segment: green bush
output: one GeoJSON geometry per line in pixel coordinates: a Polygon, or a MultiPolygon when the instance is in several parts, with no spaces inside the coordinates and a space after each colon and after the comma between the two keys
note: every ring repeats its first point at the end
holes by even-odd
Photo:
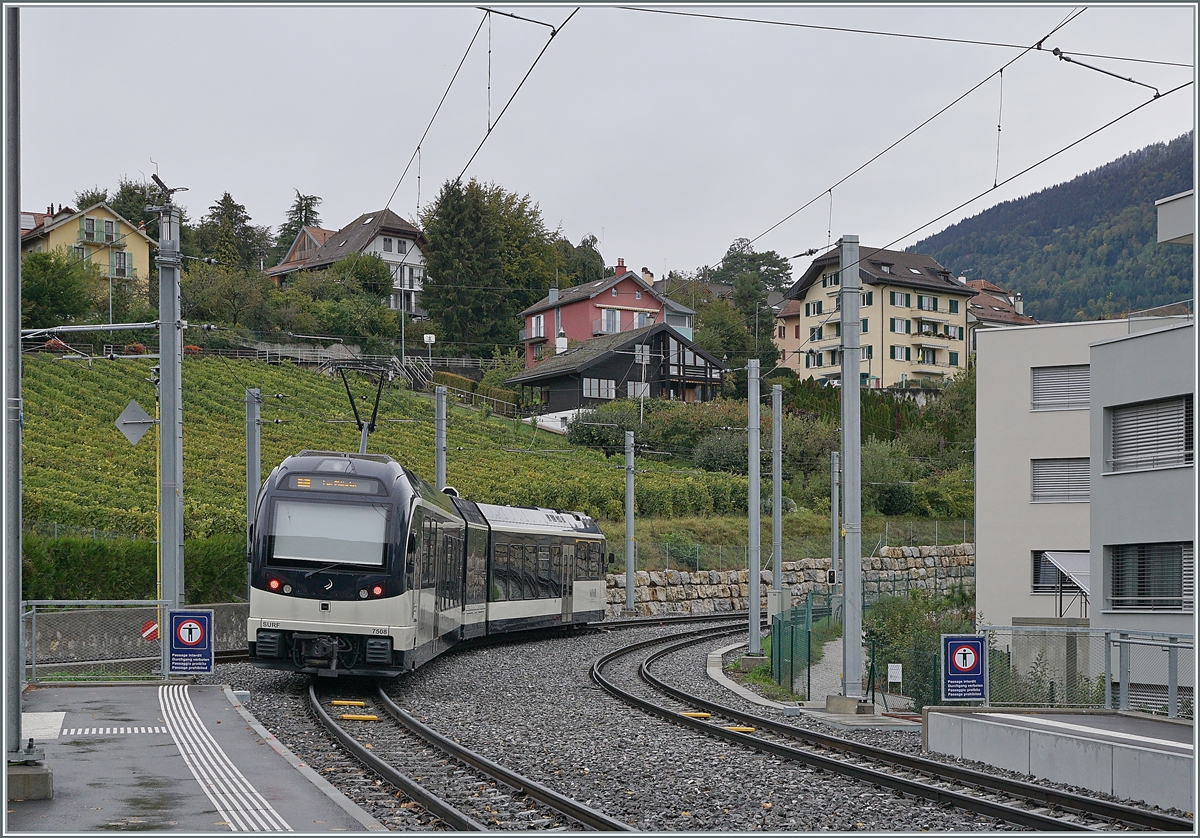
{"type": "Polygon", "coordinates": [[[439,384],[454,388],[468,392],[474,392],[478,383],[467,377],[443,371],[435,371],[433,374],[433,380],[435,384],[439,384]]]}
{"type": "MultiPolygon", "coordinates": [[[[26,533],[23,537],[22,593],[23,599],[156,599],[157,585],[157,551],[155,543],[149,540],[115,539],[55,538],[26,533]]],[[[189,539],[184,543],[185,602],[202,603],[241,601],[246,598],[246,579],[244,535],[223,535],[205,539],[189,539]]]]}
{"type": "Polygon", "coordinates": [[[513,404],[519,404],[519,393],[511,390],[479,384],[475,390],[476,394],[486,397],[513,404]]]}
{"type": "Polygon", "coordinates": [[[872,645],[877,671],[886,672],[887,663],[902,663],[904,672],[904,692],[913,698],[915,709],[940,703],[940,635],[974,633],[973,603],[961,588],[946,596],[936,596],[920,590],[911,592],[908,596],[883,596],[864,613],[863,626],[868,643],[872,645]]]}

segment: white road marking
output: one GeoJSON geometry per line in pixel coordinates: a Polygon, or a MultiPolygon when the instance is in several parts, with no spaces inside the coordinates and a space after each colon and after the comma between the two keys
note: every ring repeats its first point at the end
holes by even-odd
{"type": "Polygon", "coordinates": [[[232,831],[292,831],[291,827],[251,785],[224,752],[203,724],[191,701],[187,685],[166,685],[159,688],[160,704],[169,730],[185,762],[204,792],[232,831]]]}
{"type": "Polygon", "coordinates": [[[1131,740],[1139,742],[1177,747],[1192,751],[1194,746],[1190,743],[1165,740],[1117,731],[1113,731],[1041,718],[1035,715],[1028,715],[997,713],[989,713],[984,716],[1026,721],[1030,723],[1088,733],[1092,734],[1131,740]]]}
{"type": "Polygon", "coordinates": [[[21,712],[21,739],[25,741],[20,744],[22,748],[31,736],[36,740],[44,741],[57,739],[65,718],[66,712],[21,712]]]}

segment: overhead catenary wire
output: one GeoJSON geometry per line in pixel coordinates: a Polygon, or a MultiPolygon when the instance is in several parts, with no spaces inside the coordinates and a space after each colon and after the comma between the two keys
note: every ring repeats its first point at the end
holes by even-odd
{"type": "Polygon", "coordinates": [[[539,53],[496,118],[496,122],[492,123],[458,176],[460,182],[467,170],[492,133],[495,127],[503,117],[512,103],[556,36],[566,26],[579,10],[577,6],[558,27],[552,29],[549,37],[539,53]]]}
{"type": "MultiPolygon", "coordinates": [[[[870,35],[969,45],[987,46],[1012,49],[1027,49],[1027,45],[1011,43],[887,31],[802,23],[796,22],[672,10],[621,6],[620,10],[738,22],[784,27],[870,35]]],[[[1074,55],[1095,58],[1188,68],[1194,64],[1103,54],[1073,52],[1074,55]]],[[[1044,39],[1035,46],[1040,49],[1044,39]]]]}
{"type": "Polygon", "coordinates": [[[910,130],[838,180],[828,188],[753,238],[748,241],[746,248],[770,233],[813,204],[828,192],[847,181],[908,139],[976,91],[998,74],[1031,52],[1039,48],[1042,42],[1081,14],[1085,9],[1075,9],[1045,36],[1035,44],[1025,47],[1021,53],[1007,62],[999,69],[978,82],[910,130]]]}

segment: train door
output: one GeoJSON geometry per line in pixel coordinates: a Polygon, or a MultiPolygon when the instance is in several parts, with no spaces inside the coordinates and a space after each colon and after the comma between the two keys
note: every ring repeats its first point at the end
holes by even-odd
{"type": "Polygon", "coordinates": [[[569,620],[573,612],[573,599],[575,554],[575,547],[570,544],[565,544],[560,547],[553,547],[556,553],[561,550],[561,555],[556,555],[555,560],[559,567],[560,586],[562,602],[562,615],[564,623],[569,620]]]}
{"type": "Polygon", "coordinates": [[[418,599],[417,636],[417,645],[421,646],[431,641],[435,635],[436,627],[436,560],[441,527],[433,519],[425,519],[419,562],[419,577],[417,581],[415,593],[418,599]]]}

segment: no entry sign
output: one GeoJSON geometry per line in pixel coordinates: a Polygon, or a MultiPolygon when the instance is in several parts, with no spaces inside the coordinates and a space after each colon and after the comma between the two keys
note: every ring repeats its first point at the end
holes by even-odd
{"type": "Polygon", "coordinates": [[[986,701],[986,647],[983,637],[975,635],[941,635],[942,701],[986,701]]]}
{"type": "Polygon", "coordinates": [[[212,640],[213,610],[199,610],[195,611],[169,611],[170,639],[170,674],[188,674],[211,673],[213,669],[213,644],[212,640]]]}

